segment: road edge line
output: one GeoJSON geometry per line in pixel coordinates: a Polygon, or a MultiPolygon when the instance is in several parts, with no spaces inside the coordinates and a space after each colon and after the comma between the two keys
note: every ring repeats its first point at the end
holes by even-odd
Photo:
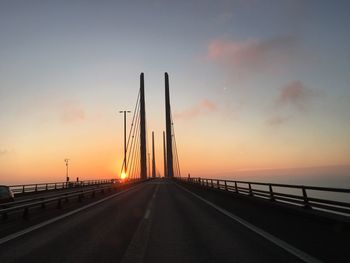
{"type": "Polygon", "coordinates": [[[243,219],[220,207],[216,205],[202,197],[196,194],[182,186],[177,183],[175,183],[178,187],[187,192],[191,194],[210,206],[223,214],[239,223],[252,231],[266,239],[281,248],[300,259],[305,262],[310,263],[320,263],[323,262],[319,260],[297,248],[280,239],[269,233],[259,228],[243,219]]]}

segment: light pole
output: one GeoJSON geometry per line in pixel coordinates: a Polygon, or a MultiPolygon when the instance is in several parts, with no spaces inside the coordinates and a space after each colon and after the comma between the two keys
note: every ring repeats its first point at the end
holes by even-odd
{"type": "Polygon", "coordinates": [[[150,178],[151,177],[150,164],[150,153],[148,153],[148,177],[150,178]]]}
{"type": "MultiPolygon", "coordinates": [[[[127,168],[126,156],[127,152],[126,139],[126,117],[127,113],[129,113],[132,111],[127,111],[123,110],[125,111],[119,111],[119,113],[123,113],[124,115],[124,161],[123,163],[125,176],[126,176],[127,168]]],[[[124,179],[123,177],[122,179],[124,179]]]]}
{"type": "Polygon", "coordinates": [[[69,159],[64,159],[64,161],[66,165],[66,182],[68,183],[69,182],[68,169],[69,159]]]}

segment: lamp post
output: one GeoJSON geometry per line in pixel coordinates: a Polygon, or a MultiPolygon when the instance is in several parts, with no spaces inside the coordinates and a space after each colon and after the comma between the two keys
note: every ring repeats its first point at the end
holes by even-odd
{"type": "Polygon", "coordinates": [[[64,161],[66,165],[66,183],[70,182],[69,181],[68,171],[69,159],[65,158],[67,159],[64,159],[64,161]]]}
{"type": "Polygon", "coordinates": [[[148,177],[150,178],[151,177],[150,164],[150,153],[148,153],[148,177]]]}
{"type": "Polygon", "coordinates": [[[124,172],[126,175],[127,169],[126,154],[127,154],[126,137],[126,117],[127,113],[129,113],[132,111],[127,111],[123,110],[125,111],[119,111],[119,113],[123,113],[124,115],[124,160],[123,164],[124,168],[124,172]]]}

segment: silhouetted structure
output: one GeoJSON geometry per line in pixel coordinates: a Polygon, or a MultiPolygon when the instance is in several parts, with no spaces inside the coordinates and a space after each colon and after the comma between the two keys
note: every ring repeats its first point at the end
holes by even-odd
{"type": "Polygon", "coordinates": [[[154,131],[152,131],[152,178],[155,178],[156,176],[156,172],[155,157],[154,139],[154,131]]]}
{"type": "Polygon", "coordinates": [[[144,85],[144,75],[145,74],[141,73],[140,78],[140,159],[141,167],[140,175],[141,179],[146,179],[147,177],[147,163],[146,142],[146,121],[145,106],[144,85]]]}
{"type": "Polygon", "coordinates": [[[65,159],[64,162],[65,160],[66,168],[66,182],[70,182],[69,181],[68,171],[69,159],[65,159]]]}
{"type": "Polygon", "coordinates": [[[147,163],[148,167],[148,176],[150,179],[151,175],[151,171],[150,166],[151,168],[150,161],[150,153],[148,153],[148,165],[147,163]]]}
{"type": "Polygon", "coordinates": [[[165,133],[163,130],[163,150],[164,166],[164,177],[168,176],[167,175],[167,168],[166,153],[166,144],[165,133]]]}
{"type": "Polygon", "coordinates": [[[169,74],[165,73],[165,100],[166,120],[166,135],[167,155],[167,177],[173,177],[173,159],[172,140],[172,129],[171,110],[170,103],[169,84],[169,80],[168,75],[169,74]]]}
{"type": "Polygon", "coordinates": [[[123,113],[124,117],[124,160],[123,162],[124,172],[127,173],[127,150],[126,135],[127,137],[126,132],[126,117],[127,113],[129,113],[132,111],[122,110],[124,111],[119,111],[119,113],[123,113]]]}

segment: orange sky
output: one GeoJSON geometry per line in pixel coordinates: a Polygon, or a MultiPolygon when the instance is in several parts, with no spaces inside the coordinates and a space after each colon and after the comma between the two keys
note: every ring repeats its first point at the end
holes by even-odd
{"type": "MultiPolygon", "coordinates": [[[[119,110],[133,110],[139,89],[139,73],[145,72],[146,113],[149,147],[151,131],[155,131],[157,164],[158,170],[163,173],[162,133],[165,128],[164,103],[164,72],[169,72],[171,103],[182,175],[214,176],[218,174],[229,177],[237,171],[315,167],[345,168],[350,166],[350,75],[347,71],[350,67],[350,44],[348,4],[315,3],[307,1],[276,1],[269,4],[262,1],[201,1],[174,1],[157,1],[156,5],[141,0],[137,5],[131,1],[108,1],[102,4],[97,1],[79,1],[42,4],[38,2],[24,5],[13,1],[0,1],[0,182],[6,184],[65,180],[65,158],[70,158],[70,178],[91,179],[119,177],[123,157],[123,120],[119,110]]],[[[327,169],[331,181],[333,172],[327,169]]],[[[131,116],[127,116],[129,128],[131,116]]]]}

